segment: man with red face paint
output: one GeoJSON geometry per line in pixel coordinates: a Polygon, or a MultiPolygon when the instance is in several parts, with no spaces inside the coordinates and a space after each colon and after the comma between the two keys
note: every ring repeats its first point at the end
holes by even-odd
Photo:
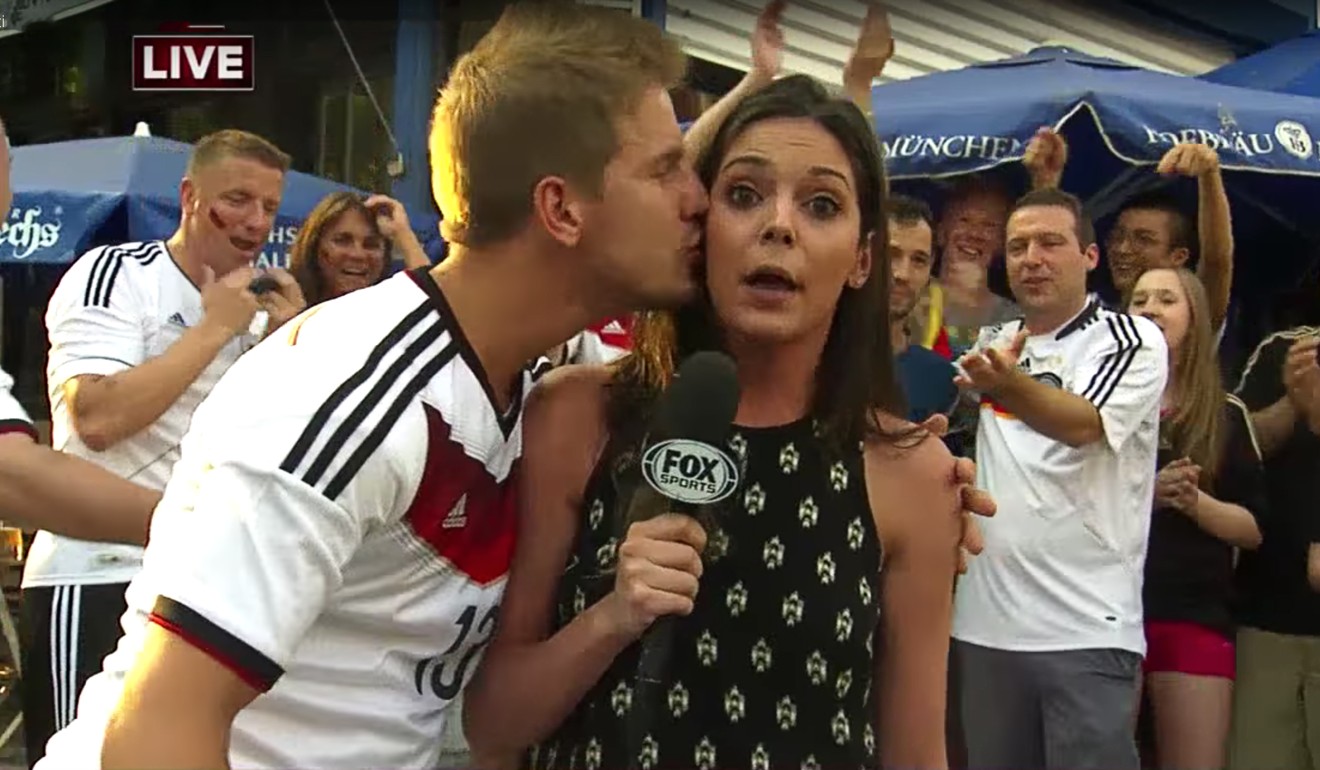
{"type": "MultiPolygon", "coordinates": [[[[45,318],[50,341],[47,371],[54,448],[87,460],[140,485],[157,490],[165,488],[193,412],[232,363],[264,333],[296,315],[305,304],[295,281],[283,270],[268,271],[261,287],[252,264],[268,238],[281,198],[289,157],[262,137],[230,129],[207,136],[197,143],[180,186],[181,222],[169,240],[99,246],[82,255],[68,270],[51,298],[45,318]]],[[[24,574],[25,684],[24,710],[29,762],[40,759],[49,736],[73,719],[78,691],[117,643],[126,585],[141,567],[142,548],[78,540],[41,530],[33,541],[24,574]]]]}

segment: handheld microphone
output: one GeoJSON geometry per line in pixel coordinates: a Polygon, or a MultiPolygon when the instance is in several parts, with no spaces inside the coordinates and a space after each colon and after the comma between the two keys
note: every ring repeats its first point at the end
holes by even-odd
{"type": "MultiPolygon", "coordinates": [[[[678,367],[674,380],[658,402],[640,465],[645,482],[633,495],[626,520],[629,524],[669,512],[691,514],[699,506],[714,503],[731,496],[738,487],[739,468],[723,447],[730,434],[740,395],[735,364],[726,354],[709,351],[693,354],[678,367]]],[[[632,707],[627,726],[630,763],[635,767],[641,758],[643,739],[652,723],[673,644],[675,617],[660,617],[643,635],[632,707]]]]}

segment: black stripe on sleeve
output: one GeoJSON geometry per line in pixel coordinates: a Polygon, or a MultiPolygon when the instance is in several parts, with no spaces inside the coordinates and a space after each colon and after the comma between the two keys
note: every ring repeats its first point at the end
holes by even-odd
{"type": "Polygon", "coordinates": [[[331,500],[337,499],[394,427],[410,403],[441,369],[460,355],[460,347],[451,336],[444,320],[433,316],[434,308],[430,303],[425,303],[406,317],[373,350],[364,365],[335,390],[318,409],[281,465],[281,470],[297,477],[331,500]],[[429,316],[432,321],[429,326],[421,327],[429,316]]]}
{"type": "Polygon", "coordinates": [[[324,493],[329,499],[335,499],[343,490],[383,441],[411,401],[441,369],[457,355],[458,347],[451,343],[425,364],[397,396],[383,417],[353,452],[340,470],[326,486],[324,493]]]}
{"type": "Polygon", "coordinates": [[[259,692],[267,692],[285,672],[279,665],[247,643],[215,624],[185,605],[172,599],[162,596],[157,599],[149,620],[174,634],[230,670],[259,692]]]}
{"type": "Polygon", "coordinates": [[[125,260],[129,257],[142,266],[150,265],[157,257],[162,248],[160,241],[136,244],[106,247],[95,257],[84,291],[83,302],[86,307],[109,308],[114,285],[125,260]]]}
{"type": "MultiPolygon", "coordinates": [[[[317,486],[325,472],[355,432],[367,419],[370,414],[384,399],[387,393],[406,373],[415,368],[417,363],[427,351],[444,333],[443,323],[437,321],[405,348],[402,354],[381,373],[374,377],[370,389],[363,395],[350,413],[338,425],[323,448],[313,460],[303,476],[304,481],[311,486],[317,486]]],[[[337,495],[326,493],[332,499],[337,495]]],[[[451,342],[446,349],[454,346],[451,342]]]]}
{"type": "Polygon", "coordinates": [[[1103,407],[1132,363],[1142,343],[1133,318],[1124,314],[1114,314],[1105,319],[1111,336],[1116,344],[1116,348],[1106,355],[1082,394],[1098,408],[1103,407]]]}
{"type": "Polygon", "coordinates": [[[328,423],[333,413],[356,390],[367,381],[389,352],[397,346],[409,331],[421,323],[433,311],[429,302],[424,301],[404,318],[374,348],[361,368],[343,382],[319,407],[280,466],[284,472],[293,474],[302,463],[314,443],[328,423]]]}

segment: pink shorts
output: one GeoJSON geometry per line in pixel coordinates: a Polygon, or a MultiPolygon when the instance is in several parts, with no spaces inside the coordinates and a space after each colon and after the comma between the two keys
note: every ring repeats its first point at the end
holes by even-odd
{"type": "Polygon", "coordinates": [[[1146,621],[1145,628],[1147,652],[1143,667],[1146,673],[1166,672],[1226,678],[1232,681],[1235,677],[1235,647],[1233,641],[1216,631],[1194,623],[1165,621],[1146,621]]]}

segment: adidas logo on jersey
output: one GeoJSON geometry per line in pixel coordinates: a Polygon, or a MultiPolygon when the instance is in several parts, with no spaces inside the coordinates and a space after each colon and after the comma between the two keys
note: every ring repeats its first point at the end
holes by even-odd
{"type": "Polygon", "coordinates": [[[174,312],[168,319],[168,323],[184,328],[188,328],[188,324],[179,312],[174,312]]]}
{"type": "Polygon", "coordinates": [[[441,522],[441,529],[459,529],[465,527],[467,523],[466,509],[466,495],[461,497],[451,510],[441,522]]]}
{"type": "Polygon", "coordinates": [[[626,331],[618,320],[612,320],[601,329],[601,334],[612,334],[619,335],[626,334],[626,331]]]}

